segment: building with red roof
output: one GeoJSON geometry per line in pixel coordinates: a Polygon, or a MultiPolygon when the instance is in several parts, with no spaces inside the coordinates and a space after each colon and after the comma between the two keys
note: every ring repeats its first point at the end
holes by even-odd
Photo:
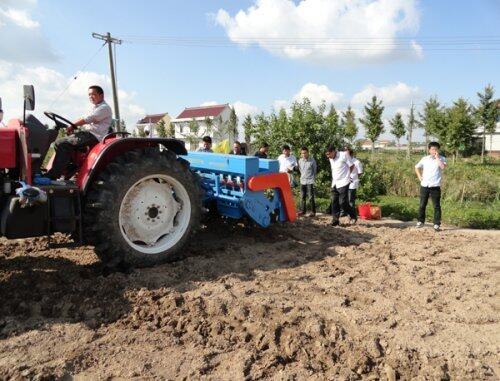
{"type": "Polygon", "coordinates": [[[218,105],[211,105],[185,108],[176,118],[171,120],[175,131],[175,138],[184,141],[188,150],[195,150],[199,147],[202,136],[208,136],[212,137],[213,145],[229,137],[222,135],[223,127],[227,125],[231,114],[231,107],[227,104],[220,104],[218,105]],[[211,121],[207,124],[207,120],[211,121]]]}
{"type": "Polygon", "coordinates": [[[171,118],[168,113],[161,113],[159,114],[150,114],[146,115],[136,123],[135,133],[138,135],[145,133],[147,137],[157,137],[158,135],[156,128],[159,122],[163,121],[167,129],[171,121],[171,118]]]}

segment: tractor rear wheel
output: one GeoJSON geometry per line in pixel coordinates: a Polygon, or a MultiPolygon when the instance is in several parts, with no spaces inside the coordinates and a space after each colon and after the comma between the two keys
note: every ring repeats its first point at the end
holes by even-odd
{"type": "Polygon", "coordinates": [[[98,179],[94,183],[87,197],[84,210],[84,234],[88,241],[95,245],[95,252],[103,262],[113,265],[122,263],[138,267],[146,267],[179,259],[183,253],[183,247],[188,241],[192,233],[198,228],[201,210],[201,198],[199,185],[187,164],[170,151],[160,152],[158,148],[136,149],[117,158],[102,171],[98,179]]]}

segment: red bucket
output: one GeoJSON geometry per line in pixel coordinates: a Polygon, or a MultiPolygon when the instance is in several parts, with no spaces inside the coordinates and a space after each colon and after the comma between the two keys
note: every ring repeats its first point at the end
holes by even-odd
{"type": "Polygon", "coordinates": [[[364,203],[366,204],[362,204],[358,205],[358,212],[359,218],[367,220],[371,219],[371,204],[369,203],[364,203]]]}

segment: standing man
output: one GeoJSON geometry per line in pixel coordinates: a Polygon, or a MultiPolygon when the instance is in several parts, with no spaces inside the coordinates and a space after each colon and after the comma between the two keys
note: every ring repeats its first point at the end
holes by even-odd
{"type": "Polygon", "coordinates": [[[289,180],[291,185],[294,186],[293,176],[293,172],[298,166],[297,160],[295,156],[291,154],[291,148],[287,145],[283,145],[282,150],[282,154],[278,157],[279,167],[279,172],[288,174],[289,180]]]}
{"type": "Polygon", "coordinates": [[[92,147],[100,142],[109,132],[112,121],[112,111],[110,107],[104,100],[104,93],[102,87],[94,85],[89,87],[88,92],[88,96],[90,101],[94,106],[91,114],[86,117],[77,120],[73,124],[78,127],[86,126],[74,133],[73,128],[69,127],[65,130],[69,136],[61,138],[56,141],[54,146],[56,154],[51,168],[45,175],[53,180],[57,180],[63,173],[71,160],[72,153],[84,147],[92,147]]]}
{"type": "Polygon", "coordinates": [[[447,166],[446,159],[439,154],[440,144],[437,142],[430,142],[428,145],[428,155],[424,157],[416,164],[415,169],[418,178],[421,183],[420,192],[420,202],[417,226],[419,228],[424,226],[425,220],[426,207],[428,202],[429,196],[431,197],[434,209],[434,230],[439,232],[441,223],[441,204],[440,206],[441,191],[440,184],[441,186],[442,171],[447,166]]]}
{"type": "Polygon", "coordinates": [[[315,199],[314,190],[314,185],[315,179],[317,172],[317,165],[315,159],[309,156],[309,152],[307,147],[301,147],[301,157],[299,160],[298,165],[300,173],[301,195],[302,204],[301,205],[301,210],[296,214],[300,215],[304,215],[306,212],[306,200],[308,194],[311,210],[310,217],[314,217],[316,213],[315,199]]]}
{"type": "Polygon", "coordinates": [[[350,181],[351,183],[350,175],[354,168],[351,158],[347,152],[338,152],[333,146],[329,146],[327,150],[326,155],[330,162],[332,174],[332,186],[331,190],[332,204],[332,219],[331,226],[339,226],[340,208],[341,208],[349,215],[351,224],[356,223],[357,218],[355,213],[349,204],[348,197],[348,192],[350,181]]]}
{"type": "Polygon", "coordinates": [[[355,202],[357,189],[359,188],[360,182],[359,178],[363,172],[363,167],[361,161],[354,156],[354,152],[351,147],[347,147],[346,150],[349,154],[354,165],[354,169],[352,171],[350,176],[351,182],[349,186],[348,195],[349,204],[351,207],[355,215],[357,216],[355,202]]]}
{"type": "Polygon", "coordinates": [[[197,152],[208,152],[213,153],[213,150],[211,149],[212,145],[212,138],[209,136],[204,136],[202,139],[202,146],[197,149],[197,152]]]}
{"type": "Polygon", "coordinates": [[[268,156],[269,146],[268,144],[264,142],[260,147],[260,149],[253,155],[255,156],[262,159],[267,159],[268,156]]]}

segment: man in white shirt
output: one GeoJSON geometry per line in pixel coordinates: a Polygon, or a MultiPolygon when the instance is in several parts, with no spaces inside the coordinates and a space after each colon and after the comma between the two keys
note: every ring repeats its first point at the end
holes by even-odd
{"type": "Polygon", "coordinates": [[[287,173],[289,177],[290,184],[293,184],[293,171],[298,167],[298,163],[296,158],[291,152],[291,148],[287,145],[283,145],[282,150],[282,154],[278,157],[279,167],[279,172],[283,173],[287,173]]]}
{"type": "Polygon", "coordinates": [[[442,170],[447,166],[446,159],[442,156],[439,153],[440,144],[436,142],[430,142],[428,146],[428,155],[422,158],[415,166],[415,171],[421,183],[420,192],[420,200],[419,213],[417,227],[423,227],[425,222],[425,215],[427,203],[430,195],[434,208],[434,229],[439,232],[441,221],[441,204],[440,206],[441,190],[440,186],[441,184],[442,170]]]}
{"type": "Polygon", "coordinates": [[[56,153],[51,169],[47,172],[46,176],[54,180],[58,179],[64,172],[69,163],[74,152],[84,147],[92,147],[101,141],[105,135],[109,133],[112,120],[112,111],[110,107],[104,100],[104,94],[103,89],[99,86],[94,85],[89,87],[88,92],[89,100],[94,106],[92,112],[86,117],[79,119],[73,123],[77,127],[84,127],[73,134],[73,126],[66,129],[68,136],[57,140],[54,146],[56,153]]]}
{"type": "Polygon", "coordinates": [[[327,150],[326,155],[330,162],[332,174],[332,186],[331,190],[332,198],[332,219],[331,226],[339,226],[340,209],[344,210],[349,215],[351,224],[354,224],[357,220],[356,214],[349,204],[348,199],[348,193],[349,185],[351,181],[350,177],[351,173],[354,169],[354,165],[348,152],[338,152],[333,146],[329,146],[327,150]]]}
{"type": "Polygon", "coordinates": [[[348,193],[348,197],[349,203],[355,214],[357,215],[356,210],[355,204],[356,198],[356,192],[360,185],[360,179],[359,179],[363,172],[363,166],[360,160],[355,157],[353,149],[349,147],[345,149],[349,154],[354,165],[354,169],[352,171],[350,176],[351,180],[349,187],[348,193]]]}

